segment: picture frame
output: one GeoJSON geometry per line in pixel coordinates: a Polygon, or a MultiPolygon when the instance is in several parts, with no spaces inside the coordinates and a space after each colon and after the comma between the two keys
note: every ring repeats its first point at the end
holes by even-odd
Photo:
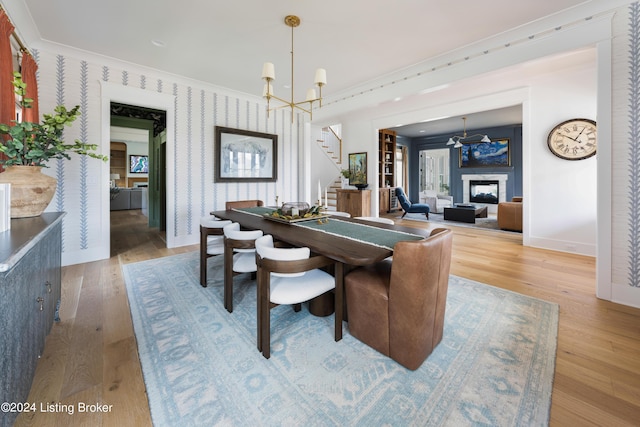
{"type": "Polygon", "coordinates": [[[129,174],[149,174],[149,155],[129,155],[129,174]]]}
{"type": "Polygon", "coordinates": [[[277,182],[277,145],[278,135],[219,126],[216,125],[214,143],[214,166],[215,170],[214,177],[214,182],[277,182]]]}
{"type": "Polygon", "coordinates": [[[349,185],[365,188],[368,184],[367,167],[367,152],[361,152],[359,153],[349,153],[348,157],[349,161],[349,185]]]}
{"type": "Polygon", "coordinates": [[[479,141],[473,142],[463,143],[459,150],[459,168],[495,167],[511,167],[511,156],[510,141],[508,138],[494,139],[490,142],[483,142],[479,141]]]}

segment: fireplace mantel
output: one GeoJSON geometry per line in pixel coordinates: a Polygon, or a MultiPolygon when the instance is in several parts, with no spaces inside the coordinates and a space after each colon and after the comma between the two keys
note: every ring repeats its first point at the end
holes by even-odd
{"type": "MultiPolygon", "coordinates": [[[[500,203],[506,201],[506,183],[508,179],[508,174],[464,174],[461,176],[463,183],[463,203],[469,203],[469,193],[470,181],[483,180],[497,180],[499,183],[498,198],[500,203]]],[[[497,214],[497,205],[493,204],[479,204],[483,206],[487,206],[489,213],[497,214]]]]}

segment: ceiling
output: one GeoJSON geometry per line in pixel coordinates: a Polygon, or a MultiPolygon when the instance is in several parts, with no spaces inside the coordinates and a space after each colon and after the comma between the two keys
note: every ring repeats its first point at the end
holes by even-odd
{"type": "Polygon", "coordinates": [[[36,38],[96,53],[250,94],[262,94],[261,70],[263,62],[274,62],[276,70],[275,94],[289,98],[290,66],[291,29],[284,24],[284,16],[291,14],[299,15],[301,22],[294,35],[296,101],[303,100],[307,89],[312,86],[315,68],[321,67],[327,70],[328,85],[323,88],[323,95],[332,95],[359,84],[407,67],[444,53],[588,1],[582,0],[529,1],[497,0],[460,0],[456,1],[422,0],[371,1],[367,0],[271,0],[219,1],[185,0],[179,1],[157,0],[152,3],[139,0],[113,0],[103,1],[69,0],[58,2],[47,0],[1,0],[5,3],[25,3],[37,30],[36,38]]]}
{"type": "Polygon", "coordinates": [[[489,128],[522,123],[522,105],[518,105],[459,116],[440,118],[425,122],[399,126],[391,128],[399,135],[411,138],[424,137],[424,136],[448,134],[462,136],[464,127],[463,117],[466,117],[466,127],[467,131],[480,128],[484,129],[489,128]]]}

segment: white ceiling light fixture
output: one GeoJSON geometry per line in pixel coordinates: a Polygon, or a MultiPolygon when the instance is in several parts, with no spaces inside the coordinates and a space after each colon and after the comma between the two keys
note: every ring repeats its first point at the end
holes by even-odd
{"type": "Polygon", "coordinates": [[[291,118],[293,123],[294,113],[296,108],[308,113],[312,119],[312,113],[313,103],[317,101],[322,108],[322,88],[326,83],[326,70],[322,68],[318,68],[315,73],[314,84],[318,86],[319,90],[319,97],[316,93],[315,89],[307,89],[306,100],[299,102],[294,102],[294,28],[300,25],[300,18],[294,15],[289,15],[284,18],[284,23],[291,28],[291,82],[290,86],[291,92],[291,100],[285,100],[274,95],[273,90],[272,83],[275,79],[275,71],[273,63],[264,63],[262,71],[262,79],[266,81],[263,92],[263,96],[267,99],[267,108],[268,112],[275,109],[291,107],[291,118]],[[270,108],[270,103],[272,98],[285,104],[277,107],[270,108]]]}
{"type": "Polygon", "coordinates": [[[487,143],[491,141],[487,135],[477,134],[471,135],[467,135],[466,128],[466,122],[467,118],[463,116],[463,135],[461,136],[453,135],[455,136],[450,137],[446,145],[453,145],[453,148],[458,148],[462,147],[462,140],[469,138],[478,137],[482,137],[481,142],[487,143]]]}

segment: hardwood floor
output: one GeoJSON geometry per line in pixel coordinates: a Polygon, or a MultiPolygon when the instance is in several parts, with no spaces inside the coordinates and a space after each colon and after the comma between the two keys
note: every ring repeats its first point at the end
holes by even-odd
{"type": "MultiPolygon", "coordinates": [[[[640,426],[640,310],[600,300],[595,297],[595,259],[588,257],[523,247],[520,234],[453,227],[455,233],[451,273],[460,276],[560,304],[557,359],[553,390],[550,426],[640,426]]],[[[48,412],[25,413],[19,417],[16,426],[36,425],[41,426],[93,426],[152,425],[121,270],[122,264],[197,250],[197,245],[167,250],[162,234],[146,227],[146,219],[136,211],[112,211],[112,255],[109,260],[64,267],[61,321],[54,325],[39,363],[28,401],[45,407],[58,404],[48,412]],[[79,403],[108,405],[106,413],[78,413],[79,403]],[[70,404],[75,410],[73,414],[64,411],[70,404]]],[[[396,220],[398,224],[427,228],[430,223],[407,220],[396,220]]]]}

